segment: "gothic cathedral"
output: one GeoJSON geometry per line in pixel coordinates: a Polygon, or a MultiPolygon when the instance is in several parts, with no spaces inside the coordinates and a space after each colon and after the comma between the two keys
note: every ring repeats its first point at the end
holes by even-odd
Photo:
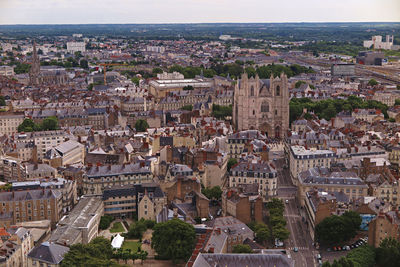
{"type": "Polygon", "coordinates": [[[237,130],[257,129],[261,131],[266,132],[269,137],[274,138],[283,138],[286,132],[289,128],[289,97],[287,76],[282,73],[279,78],[271,76],[270,79],[259,79],[258,75],[255,77],[248,78],[247,74],[242,74],[242,76],[235,86],[234,97],[233,118],[233,122],[237,130]]]}

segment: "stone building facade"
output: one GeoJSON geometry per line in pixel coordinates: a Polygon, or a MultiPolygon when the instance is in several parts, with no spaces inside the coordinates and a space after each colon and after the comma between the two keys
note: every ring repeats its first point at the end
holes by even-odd
{"type": "Polygon", "coordinates": [[[282,138],[289,127],[289,97],[287,76],[283,74],[279,77],[272,77],[269,79],[259,79],[258,75],[255,77],[248,78],[247,74],[243,74],[241,78],[237,83],[235,87],[234,100],[233,121],[237,130],[258,129],[267,133],[269,137],[282,138]]]}

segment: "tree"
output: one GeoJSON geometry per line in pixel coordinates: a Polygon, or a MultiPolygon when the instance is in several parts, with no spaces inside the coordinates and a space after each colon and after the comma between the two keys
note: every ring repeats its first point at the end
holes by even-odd
{"type": "Polygon", "coordinates": [[[89,68],[88,61],[85,59],[81,59],[79,65],[80,63],[80,67],[84,69],[88,69],[89,68]]]}
{"type": "Polygon", "coordinates": [[[272,236],[273,234],[274,238],[278,238],[280,240],[285,240],[289,237],[290,233],[288,229],[285,226],[281,225],[277,225],[272,228],[272,236]]]}
{"type": "Polygon", "coordinates": [[[115,219],[111,216],[106,214],[107,215],[102,216],[99,224],[99,228],[102,230],[108,229],[107,228],[110,226],[111,222],[115,219]]]}
{"type": "Polygon", "coordinates": [[[400,90],[400,85],[399,83],[396,87],[397,90],[400,90]]]}
{"type": "Polygon", "coordinates": [[[376,251],[376,258],[378,266],[387,267],[393,267],[398,266],[398,265],[400,261],[400,242],[397,240],[393,238],[385,238],[381,243],[379,247],[376,251]]]}
{"type": "Polygon", "coordinates": [[[64,255],[64,259],[61,263],[61,267],[78,266],[101,266],[99,267],[116,266],[111,260],[113,253],[111,246],[111,242],[103,237],[97,237],[88,244],[77,244],[70,246],[70,250],[64,255]]]}
{"type": "Polygon", "coordinates": [[[154,227],[154,231],[152,237],[152,246],[160,257],[164,259],[172,259],[175,263],[179,260],[187,260],[190,256],[195,246],[195,242],[196,238],[194,227],[192,225],[175,218],[171,220],[163,223],[159,223],[154,227]]]}
{"type": "Polygon", "coordinates": [[[180,108],[182,110],[192,111],[193,110],[193,106],[191,105],[186,105],[180,108]]]}
{"type": "Polygon", "coordinates": [[[214,186],[213,188],[206,188],[202,189],[202,193],[209,199],[220,200],[221,198],[222,193],[222,189],[218,186],[214,186]]]}
{"type": "Polygon", "coordinates": [[[156,75],[157,74],[163,73],[163,70],[161,68],[157,67],[156,67],[152,69],[152,73],[156,75]]]}
{"type": "Polygon", "coordinates": [[[295,83],[295,88],[299,88],[302,84],[306,84],[306,82],[304,81],[300,80],[295,83]]]}
{"type": "Polygon", "coordinates": [[[184,90],[194,90],[194,87],[190,85],[186,85],[188,86],[184,86],[183,89],[184,90]]]}
{"type": "Polygon", "coordinates": [[[147,224],[143,218],[142,219],[138,221],[131,224],[128,233],[126,233],[126,235],[128,238],[132,238],[141,239],[143,235],[143,233],[148,229],[147,224]]]}
{"type": "Polygon", "coordinates": [[[316,236],[320,243],[328,245],[334,244],[346,241],[355,236],[359,228],[361,223],[361,219],[358,213],[354,212],[347,212],[341,216],[333,215],[326,218],[322,221],[316,226],[316,236]]]}
{"type": "Polygon", "coordinates": [[[46,131],[49,130],[57,130],[58,128],[58,121],[57,117],[53,116],[51,116],[44,119],[41,125],[42,130],[46,131]]]}
{"type": "Polygon", "coordinates": [[[136,76],[132,78],[131,79],[133,83],[135,83],[136,86],[139,86],[140,78],[136,76]]]}
{"type": "Polygon", "coordinates": [[[25,120],[18,126],[18,132],[32,132],[34,128],[35,124],[33,120],[28,118],[27,119],[23,119],[25,120]]]}
{"type": "Polygon", "coordinates": [[[400,99],[395,99],[395,104],[393,105],[397,106],[400,105],[400,99]]]}
{"type": "Polygon", "coordinates": [[[374,79],[370,79],[368,83],[369,86],[374,86],[378,85],[378,82],[374,79]]]}
{"type": "Polygon", "coordinates": [[[264,243],[270,239],[271,238],[271,234],[269,229],[265,224],[265,227],[258,228],[255,232],[256,240],[257,242],[264,243]]]}
{"type": "Polygon", "coordinates": [[[228,160],[227,167],[227,171],[229,172],[232,167],[237,164],[237,159],[235,158],[231,158],[228,160]]]}
{"type": "Polygon", "coordinates": [[[145,132],[149,126],[146,120],[140,119],[138,120],[137,120],[135,124],[135,128],[137,132],[145,132]]]}
{"type": "Polygon", "coordinates": [[[253,251],[249,245],[239,244],[235,245],[233,247],[232,253],[238,253],[249,254],[253,253],[253,251]]]}
{"type": "Polygon", "coordinates": [[[0,106],[6,106],[5,97],[4,96],[0,96],[0,106]]]}

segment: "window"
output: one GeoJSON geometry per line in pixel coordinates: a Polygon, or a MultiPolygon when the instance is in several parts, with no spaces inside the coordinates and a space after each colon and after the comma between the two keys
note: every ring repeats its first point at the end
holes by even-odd
{"type": "Polygon", "coordinates": [[[276,96],[280,96],[280,86],[277,86],[276,89],[276,96]]]}
{"type": "Polygon", "coordinates": [[[268,102],[263,102],[261,106],[261,112],[269,112],[269,106],[268,102]]]}
{"type": "Polygon", "coordinates": [[[254,96],[254,86],[251,86],[251,96],[254,96]]]}

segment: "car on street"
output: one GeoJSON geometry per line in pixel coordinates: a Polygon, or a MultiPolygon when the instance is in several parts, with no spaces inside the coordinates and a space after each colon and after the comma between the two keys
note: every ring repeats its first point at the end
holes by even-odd
{"type": "Polygon", "coordinates": [[[288,198],[287,200],[286,198],[285,203],[288,204],[289,202],[288,198]]]}
{"type": "Polygon", "coordinates": [[[293,251],[296,252],[298,252],[298,248],[296,247],[294,247],[293,251]]]}

